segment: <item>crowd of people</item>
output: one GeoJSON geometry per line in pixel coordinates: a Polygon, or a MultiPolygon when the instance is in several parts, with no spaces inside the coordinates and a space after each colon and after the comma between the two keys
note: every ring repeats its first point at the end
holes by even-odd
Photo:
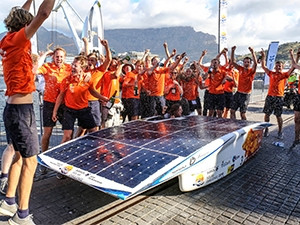
{"type": "MultiPolygon", "coordinates": [[[[1,54],[3,58],[4,78],[7,88],[7,102],[4,112],[4,119],[7,136],[8,145],[3,154],[0,192],[7,195],[0,203],[0,213],[11,216],[10,224],[34,224],[29,212],[29,200],[33,178],[37,165],[36,156],[39,152],[38,137],[33,110],[32,93],[35,89],[34,83],[37,77],[43,76],[45,86],[43,92],[43,134],[41,140],[41,152],[47,151],[53,128],[58,121],[62,124],[63,134],[62,143],[91,132],[104,128],[118,125],[122,122],[157,116],[164,118],[174,118],[194,114],[236,119],[236,111],[240,110],[240,119],[247,120],[246,114],[258,62],[253,48],[248,47],[252,57],[244,57],[242,65],[236,63],[235,56],[236,45],[232,47],[230,58],[228,56],[228,49],[223,49],[215,58],[211,59],[209,66],[204,66],[202,62],[208,51],[203,51],[198,61],[190,62],[186,53],[177,54],[175,48],[170,54],[167,42],[163,43],[166,54],[166,59],[162,64],[157,56],[151,57],[148,49],[144,51],[144,56],[140,59],[123,60],[111,56],[108,40],[100,40],[105,50],[105,55],[100,55],[88,48],[87,40],[83,39],[85,46],[84,50],[75,58],[71,65],[65,62],[67,53],[63,48],[57,47],[52,51],[48,51],[38,60],[36,56],[30,55],[30,39],[50,13],[55,0],[44,0],[35,18],[28,11],[33,0],[27,0],[22,7],[14,7],[5,21],[7,27],[9,31],[0,43],[1,54]],[[49,53],[52,57],[52,62],[41,64],[37,63],[49,53]],[[18,206],[15,200],[17,185],[20,189],[18,206]],[[202,107],[199,92],[203,90],[204,95],[202,107]],[[75,133],[75,123],[76,119],[78,126],[75,133]]],[[[300,55],[298,50],[296,60],[292,49],[289,53],[292,61],[292,66],[287,72],[283,72],[283,62],[279,61],[275,63],[275,71],[270,71],[265,64],[265,51],[261,50],[261,66],[271,80],[263,111],[265,114],[264,121],[269,122],[272,113],[276,116],[278,124],[278,138],[283,139],[282,127],[283,95],[286,79],[290,76],[294,69],[300,69],[298,62],[300,55]]],[[[299,144],[300,136],[300,88],[294,102],[295,120],[295,137],[292,148],[299,144]]],[[[41,174],[47,173],[47,168],[39,167],[41,174]]],[[[269,136],[269,130],[265,129],[264,136],[269,136]]]]}

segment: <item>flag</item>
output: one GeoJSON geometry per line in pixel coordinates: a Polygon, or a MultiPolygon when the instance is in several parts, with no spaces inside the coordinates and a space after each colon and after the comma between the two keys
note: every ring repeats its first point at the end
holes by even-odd
{"type": "MultiPolygon", "coordinates": [[[[279,43],[280,42],[276,41],[270,43],[269,46],[266,59],[266,66],[269,70],[273,70],[275,63],[275,61],[278,49],[279,43]]],[[[264,85],[268,85],[269,83],[269,76],[265,74],[264,79],[264,85]]]]}
{"type": "Polygon", "coordinates": [[[228,1],[226,0],[219,0],[219,53],[222,49],[227,48],[227,13],[228,1]]]}

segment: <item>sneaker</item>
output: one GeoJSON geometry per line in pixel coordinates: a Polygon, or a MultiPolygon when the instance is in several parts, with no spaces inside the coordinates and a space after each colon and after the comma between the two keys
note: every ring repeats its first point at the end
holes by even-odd
{"type": "Polygon", "coordinates": [[[8,216],[12,217],[15,213],[16,214],[18,207],[18,205],[16,204],[11,205],[7,204],[5,200],[3,198],[0,202],[0,214],[7,216],[8,216]]]}
{"type": "Polygon", "coordinates": [[[7,190],[8,180],[8,178],[6,177],[4,177],[0,179],[0,192],[5,195],[7,190]]]}
{"type": "Polygon", "coordinates": [[[282,140],[283,138],[283,133],[282,132],[278,132],[278,134],[277,138],[282,140]]]}
{"type": "Polygon", "coordinates": [[[40,165],[38,169],[41,175],[46,175],[48,171],[47,167],[40,165]]]}
{"type": "Polygon", "coordinates": [[[297,141],[294,141],[290,148],[291,149],[295,147],[296,147],[296,145],[300,144],[300,140],[295,140],[297,141]]]}
{"type": "Polygon", "coordinates": [[[33,216],[31,214],[24,218],[23,219],[19,218],[18,213],[15,213],[13,217],[8,220],[8,223],[11,225],[35,225],[35,223],[33,221],[33,216]]]}

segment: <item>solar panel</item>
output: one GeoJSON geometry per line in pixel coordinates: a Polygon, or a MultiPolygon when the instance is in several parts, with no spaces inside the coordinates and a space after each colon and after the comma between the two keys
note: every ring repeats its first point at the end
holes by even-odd
{"type": "Polygon", "coordinates": [[[177,174],[181,171],[176,168],[176,173],[169,173],[190,156],[199,151],[213,141],[229,133],[249,125],[254,124],[252,122],[196,116],[190,116],[188,117],[178,118],[160,121],[151,121],[139,120],[126,123],[116,127],[107,128],[70,141],[60,145],[38,156],[39,163],[65,175],[98,189],[122,199],[130,197],[154,186],[163,181],[162,177],[167,174],[166,179],[171,179],[172,174],[177,174]]]}

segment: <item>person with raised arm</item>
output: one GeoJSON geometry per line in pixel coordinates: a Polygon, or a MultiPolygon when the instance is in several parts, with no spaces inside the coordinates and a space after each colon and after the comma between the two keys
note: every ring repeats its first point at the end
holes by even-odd
{"type": "MultiPolygon", "coordinates": [[[[283,109],[283,102],[284,88],[286,83],[286,79],[290,76],[294,69],[293,65],[287,72],[283,72],[283,61],[275,61],[275,71],[271,71],[266,67],[265,56],[265,52],[262,48],[261,53],[261,66],[270,79],[270,83],[267,96],[265,100],[265,104],[263,109],[264,115],[265,113],[264,119],[265,123],[270,121],[270,116],[273,112],[276,117],[278,126],[278,138],[283,140],[282,126],[283,128],[283,120],[281,116],[283,109]]],[[[269,135],[268,128],[266,128],[264,134],[265,138],[269,135]]],[[[291,55],[291,49],[290,52],[291,55]]]]}
{"type": "MultiPolygon", "coordinates": [[[[300,91],[299,82],[298,84],[298,92],[294,99],[294,103],[293,108],[294,112],[295,132],[294,130],[295,135],[294,137],[294,141],[290,148],[291,149],[295,148],[296,146],[300,144],[300,91]]],[[[297,64],[300,58],[300,48],[299,48],[297,53],[297,57],[295,61],[294,57],[293,52],[291,49],[292,64],[295,69],[300,69],[300,65],[298,64],[297,64]]]]}
{"type": "MultiPolygon", "coordinates": [[[[52,115],[56,99],[60,91],[60,85],[62,81],[65,77],[69,76],[71,72],[71,65],[66,63],[65,64],[66,53],[65,49],[61,48],[62,47],[57,47],[53,52],[52,57],[53,61],[48,63],[44,63],[37,71],[38,76],[43,76],[45,82],[45,86],[43,98],[43,107],[42,111],[43,125],[43,134],[41,140],[41,149],[43,153],[48,150],[50,139],[54,126],[56,126],[56,122],[52,121],[52,115]]],[[[62,104],[58,111],[58,120],[62,125],[64,116],[64,105],[62,104]]],[[[47,173],[47,169],[43,166],[39,166],[39,170],[42,175],[47,173]]]]}
{"type": "MultiPolygon", "coordinates": [[[[168,67],[158,68],[159,66],[159,60],[157,56],[153,57],[151,61],[152,65],[152,67],[151,68],[147,70],[148,80],[148,89],[150,98],[148,99],[150,100],[149,104],[148,117],[154,116],[157,115],[162,115],[166,105],[164,95],[165,84],[166,76],[168,77],[171,72],[176,68],[182,58],[185,57],[185,53],[182,53],[174,63],[173,63],[168,67]]],[[[175,55],[171,55],[169,58],[174,56],[175,55]]],[[[176,53],[173,50],[173,54],[176,53]]]]}
{"type": "Polygon", "coordinates": [[[91,109],[88,104],[88,93],[90,93],[95,97],[101,101],[105,103],[109,100],[94,89],[95,85],[94,82],[91,78],[90,72],[85,73],[87,66],[87,60],[85,56],[76,56],[72,64],[72,74],[64,79],[60,87],[60,92],[56,100],[55,106],[53,110],[52,119],[54,122],[57,121],[57,114],[60,104],[65,101],[65,109],[63,125],[63,137],[61,143],[63,143],[72,139],[72,135],[76,118],[83,129],[87,129],[87,132],[93,132],[97,130],[97,127],[93,115],[92,117],[91,109]]]}
{"type": "Polygon", "coordinates": [[[35,92],[34,75],[32,71],[31,46],[30,40],[50,14],[56,0],[44,0],[40,6],[35,18],[29,11],[33,0],[27,0],[22,7],[13,7],[4,21],[8,32],[3,38],[0,43],[0,48],[4,54],[2,59],[4,80],[7,88],[6,94],[7,100],[3,115],[8,144],[12,143],[15,150],[15,157],[12,163],[8,179],[8,186],[5,199],[1,200],[0,205],[0,213],[12,217],[8,220],[10,224],[34,224],[32,217],[29,213],[29,202],[32,186],[34,174],[37,166],[37,155],[39,152],[39,142],[33,106],[33,97],[32,92],[35,92]],[[16,204],[16,191],[18,187],[18,199],[19,205],[16,204]]]}
{"type": "MultiPolygon", "coordinates": [[[[107,40],[101,40],[99,37],[101,43],[105,49],[106,55],[104,60],[98,67],[99,58],[96,52],[92,52],[88,54],[87,55],[88,65],[87,72],[91,72],[91,80],[94,85],[97,85],[100,80],[102,79],[103,75],[107,70],[112,59],[112,55],[110,50],[109,45],[107,40]]],[[[101,127],[101,102],[95,97],[90,93],[88,93],[88,103],[95,121],[97,129],[98,131],[101,127]]],[[[79,124],[76,134],[76,138],[77,137],[84,135],[87,129],[83,129],[79,124]]],[[[89,52],[87,40],[85,37],[84,40],[85,52],[89,52]]],[[[96,88],[96,86],[94,88],[99,94],[101,90],[100,86],[96,88]]]]}
{"type": "Polygon", "coordinates": [[[235,62],[234,53],[235,55],[236,46],[232,46],[231,57],[231,62],[238,71],[239,73],[237,92],[234,94],[230,112],[230,118],[232,119],[236,119],[236,112],[239,108],[240,110],[240,115],[242,120],[246,120],[246,113],[250,100],[250,96],[252,89],[252,83],[254,79],[256,72],[257,64],[257,60],[256,56],[252,47],[248,48],[252,56],[252,59],[249,57],[245,57],[243,60],[243,66],[240,65],[235,62]],[[252,67],[251,65],[252,61],[253,61],[252,67]]]}

